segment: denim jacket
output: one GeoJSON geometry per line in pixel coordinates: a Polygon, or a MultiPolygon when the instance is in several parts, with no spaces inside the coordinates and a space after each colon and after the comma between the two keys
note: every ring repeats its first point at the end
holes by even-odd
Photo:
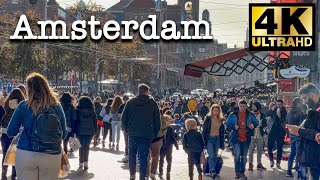
{"type": "MultiPolygon", "coordinates": [[[[238,130],[235,129],[235,125],[238,125],[238,111],[235,111],[229,116],[226,122],[226,127],[231,130],[232,130],[231,138],[230,142],[233,144],[236,144],[238,141],[238,130]]],[[[246,118],[247,136],[247,142],[250,143],[251,141],[251,135],[252,137],[254,133],[254,129],[251,129],[248,127],[251,122],[254,126],[255,129],[257,127],[259,123],[254,114],[252,113],[248,110],[246,110],[246,118]]]]}
{"type": "MultiPolygon", "coordinates": [[[[33,124],[36,118],[33,114],[33,112],[31,108],[27,106],[26,101],[22,101],[18,106],[13,115],[8,127],[7,131],[7,135],[10,137],[16,136],[19,132],[20,126],[24,127],[20,138],[17,145],[17,148],[23,150],[29,151],[33,151],[31,144],[31,136],[30,136],[33,126],[33,124]]],[[[61,105],[60,104],[53,107],[58,116],[61,124],[62,134],[62,139],[65,139],[67,135],[66,120],[64,112],[61,105]]]]}

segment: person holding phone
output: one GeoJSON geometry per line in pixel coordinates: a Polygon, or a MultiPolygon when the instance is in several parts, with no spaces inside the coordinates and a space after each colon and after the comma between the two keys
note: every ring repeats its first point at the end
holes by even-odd
{"type": "Polygon", "coordinates": [[[320,144],[319,146],[320,139],[320,135],[318,134],[320,131],[320,101],[320,94],[318,89],[315,85],[310,83],[304,86],[299,90],[299,94],[303,100],[305,104],[307,104],[309,109],[307,117],[305,121],[300,125],[302,126],[290,125],[288,126],[290,133],[301,137],[300,147],[297,155],[297,159],[300,165],[304,167],[309,167],[312,180],[319,180],[320,174],[320,144]]]}
{"type": "Polygon", "coordinates": [[[274,166],[274,160],[273,149],[275,142],[277,146],[277,152],[276,165],[278,169],[281,169],[280,163],[281,163],[283,148],[284,142],[284,138],[286,134],[285,125],[287,116],[287,112],[285,108],[282,100],[277,100],[276,105],[273,109],[267,112],[265,116],[270,117],[269,122],[270,128],[268,132],[268,153],[270,161],[270,167],[273,168],[274,166]]]}
{"type": "MultiPolygon", "coordinates": [[[[301,98],[297,97],[295,98],[294,98],[292,103],[292,107],[289,111],[287,117],[287,127],[291,127],[289,126],[292,125],[300,126],[305,118],[306,118],[305,114],[303,111],[303,101],[301,98]]],[[[289,138],[290,136],[290,144],[291,150],[288,161],[288,168],[287,172],[286,177],[293,177],[292,171],[293,163],[300,145],[300,137],[290,133],[289,138]]],[[[299,165],[297,161],[296,162],[296,169],[299,169],[299,165]]]]}

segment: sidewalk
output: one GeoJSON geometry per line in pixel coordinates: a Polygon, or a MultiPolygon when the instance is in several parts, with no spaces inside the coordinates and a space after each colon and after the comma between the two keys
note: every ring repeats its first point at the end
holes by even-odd
{"type": "MultiPolygon", "coordinates": [[[[112,150],[108,148],[102,149],[101,144],[96,147],[91,147],[89,158],[89,168],[87,172],[83,171],[77,171],[78,165],[78,152],[73,153],[69,155],[69,159],[71,166],[71,172],[67,178],[64,179],[77,180],[91,179],[100,180],[128,180],[129,178],[128,164],[120,162],[123,157],[124,151],[124,141],[121,137],[120,151],[112,150]]],[[[178,151],[174,149],[173,155],[173,159],[171,177],[172,180],[188,180],[188,170],[187,155],[182,149],[180,144],[180,150],[178,151]]],[[[264,166],[268,168],[267,171],[259,171],[255,170],[251,172],[247,171],[246,174],[249,180],[282,180],[291,179],[285,177],[285,170],[271,169],[270,166],[269,161],[263,154],[263,162],[264,166]]],[[[226,150],[223,154],[224,164],[222,171],[220,175],[217,179],[228,180],[234,179],[234,167],[233,158],[230,152],[226,150]]],[[[281,167],[284,169],[287,169],[287,161],[282,161],[281,167]]],[[[208,180],[212,178],[207,176],[204,176],[203,180],[208,180]]],[[[195,176],[194,179],[196,180],[197,173],[195,167],[194,172],[195,176]]],[[[138,180],[139,174],[137,173],[136,177],[138,180]]],[[[8,172],[9,176],[12,172],[8,172]]],[[[256,163],[254,163],[254,164],[256,168],[256,163]]]]}

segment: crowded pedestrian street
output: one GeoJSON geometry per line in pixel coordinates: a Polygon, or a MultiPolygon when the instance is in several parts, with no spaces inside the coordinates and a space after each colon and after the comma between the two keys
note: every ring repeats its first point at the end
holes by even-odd
{"type": "MultiPolygon", "coordinates": [[[[87,172],[78,170],[78,152],[72,153],[68,155],[71,167],[71,173],[64,179],[77,180],[84,180],[88,179],[101,180],[128,180],[130,176],[128,172],[128,163],[124,163],[121,161],[124,156],[124,143],[121,143],[119,152],[113,149],[106,148],[102,148],[101,144],[96,147],[91,146],[90,159],[89,168],[87,172]]],[[[270,168],[268,158],[265,156],[263,156],[262,161],[265,166],[268,167],[266,171],[259,171],[255,169],[251,172],[247,172],[248,179],[253,180],[290,180],[290,178],[286,178],[285,175],[286,171],[274,168],[270,168]]],[[[172,174],[172,180],[188,180],[188,169],[187,154],[182,150],[173,150],[172,174]]],[[[233,157],[230,151],[226,150],[223,154],[224,166],[218,179],[227,180],[234,179],[234,166],[233,157]]],[[[283,161],[282,166],[287,168],[287,161],[283,161]]],[[[208,176],[204,176],[203,180],[208,180],[212,178],[208,176]]],[[[119,141],[124,142],[124,140],[122,139],[119,141]]]]}

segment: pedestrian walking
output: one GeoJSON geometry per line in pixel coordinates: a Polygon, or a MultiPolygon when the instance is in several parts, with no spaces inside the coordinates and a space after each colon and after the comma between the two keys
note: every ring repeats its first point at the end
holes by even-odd
{"type": "Polygon", "coordinates": [[[261,104],[258,102],[254,102],[252,105],[252,110],[254,114],[259,122],[259,123],[258,127],[254,129],[254,133],[252,137],[251,135],[251,142],[249,148],[249,171],[253,171],[253,156],[255,148],[256,146],[257,148],[257,170],[266,170],[266,169],[263,165],[261,160],[262,158],[263,149],[264,139],[264,128],[267,127],[267,122],[264,113],[261,112],[261,104]]]}
{"type": "Polygon", "coordinates": [[[103,137],[102,146],[104,149],[105,145],[105,141],[107,137],[109,131],[109,148],[111,148],[112,144],[112,134],[111,121],[112,119],[111,106],[113,102],[113,99],[108,99],[105,107],[103,107],[100,113],[100,115],[102,118],[104,130],[103,128],[103,137]]]}
{"type": "MultiPolygon", "coordinates": [[[[4,103],[4,108],[5,112],[3,118],[1,118],[0,127],[1,125],[1,133],[2,133],[1,137],[2,155],[3,153],[2,164],[2,180],[6,180],[7,176],[8,166],[4,164],[5,157],[10,146],[12,142],[13,138],[8,137],[7,132],[7,128],[10,122],[14,112],[17,107],[19,103],[25,99],[24,95],[20,89],[14,88],[11,92],[6,99],[4,103]]],[[[11,179],[16,179],[16,173],[15,166],[13,166],[12,169],[11,179]]]]}
{"type": "Polygon", "coordinates": [[[202,170],[200,162],[201,153],[203,152],[205,146],[203,138],[201,134],[201,133],[196,130],[197,126],[197,122],[193,119],[188,119],[185,124],[187,131],[184,135],[183,140],[183,147],[184,151],[188,154],[188,156],[189,176],[190,180],[193,180],[194,174],[194,166],[196,166],[198,173],[198,180],[202,180],[202,170]]]}
{"type": "Polygon", "coordinates": [[[273,110],[270,111],[266,113],[267,118],[268,117],[270,116],[269,122],[270,124],[270,129],[268,133],[268,152],[270,163],[270,167],[273,168],[274,166],[274,156],[273,152],[274,144],[276,143],[277,148],[277,152],[276,165],[278,169],[281,169],[280,163],[281,164],[283,150],[284,140],[286,134],[285,125],[287,116],[287,112],[285,108],[284,109],[283,101],[281,100],[277,100],[276,105],[273,110]]]}
{"type": "Polygon", "coordinates": [[[94,110],[94,105],[90,98],[85,96],[84,96],[79,99],[79,103],[76,109],[77,116],[75,126],[75,132],[78,139],[80,141],[81,147],[79,150],[79,170],[87,170],[88,168],[90,145],[93,138],[97,132],[97,119],[96,114],[94,110]]]}
{"type": "Polygon", "coordinates": [[[259,123],[254,114],[250,112],[247,108],[247,102],[244,100],[240,100],[239,103],[239,110],[234,111],[236,112],[231,113],[226,122],[226,125],[228,129],[232,130],[232,134],[231,139],[230,141],[233,147],[235,170],[236,175],[234,179],[248,179],[245,175],[245,170],[247,159],[248,149],[251,141],[251,137],[254,133],[254,128],[256,128],[257,127],[259,123]]]}
{"type": "MultiPolygon", "coordinates": [[[[287,115],[287,124],[292,125],[300,126],[305,119],[306,117],[303,111],[303,101],[301,98],[297,97],[295,98],[294,98],[292,103],[292,107],[289,111],[287,115]]],[[[290,147],[291,151],[288,160],[288,168],[286,176],[289,177],[293,177],[292,171],[293,165],[294,159],[295,161],[296,153],[298,152],[300,144],[301,139],[300,137],[290,133],[289,138],[290,136],[290,147]]],[[[296,170],[299,170],[299,164],[296,160],[296,170]]]]}
{"type": "Polygon", "coordinates": [[[63,110],[56,96],[50,87],[48,82],[44,76],[38,73],[32,73],[27,76],[27,91],[28,99],[20,103],[16,109],[8,126],[7,135],[10,137],[16,136],[19,132],[22,125],[23,129],[17,146],[16,157],[16,163],[17,179],[22,180],[38,179],[41,180],[56,180],[60,171],[61,161],[61,154],[62,150],[61,147],[62,139],[66,138],[67,134],[66,121],[63,110]]]}
{"type": "Polygon", "coordinates": [[[149,94],[150,87],[142,83],[139,87],[139,95],[126,103],[121,120],[124,131],[128,134],[129,138],[129,162],[130,176],[130,180],[134,180],[136,172],[136,155],[139,150],[140,166],[140,180],[145,180],[147,173],[147,163],[151,142],[153,138],[157,136],[160,130],[160,126],[161,124],[159,107],[153,98],[149,94]]]}
{"type": "Polygon", "coordinates": [[[212,178],[212,179],[216,179],[217,173],[215,172],[215,168],[217,163],[218,157],[218,150],[220,149],[224,150],[225,146],[224,144],[225,140],[224,135],[225,131],[225,127],[223,123],[223,119],[224,119],[221,107],[217,104],[215,104],[210,108],[210,112],[207,115],[204,122],[202,135],[203,135],[204,140],[207,151],[209,155],[208,161],[210,170],[210,174],[212,178]]]}
{"type": "MultiPolygon", "coordinates": [[[[124,131],[122,128],[125,142],[125,152],[124,156],[125,156],[122,160],[122,162],[127,163],[129,159],[129,155],[128,157],[129,152],[128,141],[128,136],[124,131]]],[[[129,96],[125,95],[123,97],[123,103],[124,104],[120,105],[118,112],[119,113],[121,118],[122,118],[123,112],[124,109],[126,104],[129,100],[129,96]]]]}
{"type": "Polygon", "coordinates": [[[170,116],[166,115],[164,115],[164,119],[166,120],[167,128],[167,132],[166,134],[164,143],[161,148],[160,153],[159,172],[159,176],[162,180],[164,173],[163,167],[164,165],[164,160],[166,157],[167,164],[166,180],[170,180],[170,175],[171,171],[172,161],[173,145],[175,146],[178,151],[179,149],[179,147],[176,139],[175,136],[173,128],[169,126],[170,122],[170,116]]]}
{"type": "Polygon", "coordinates": [[[299,94],[304,101],[304,103],[308,105],[309,111],[306,120],[302,123],[300,127],[295,125],[287,125],[289,129],[290,133],[301,137],[299,149],[297,155],[297,159],[301,167],[308,167],[310,170],[311,180],[319,180],[320,174],[320,146],[316,140],[319,140],[319,135],[316,134],[320,131],[320,117],[319,113],[320,103],[320,94],[317,88],[314,84],[308,84],[299,89],[299,94]]]}
{"type": "Polygon", "coordinates": [[[76,113],[74,105],[74,100],[73,96],[69,93],[64,93],[60,99],[61,105],[64,111],[66,119],[66,122],[68,133],[67,137],[63,140],[63,145],[64,151],[67,155],[68,151],[68,146],[69,138],[74,136],[74,129],[76,118],[76,113]]]}
{"type": "Polygon", "coordinates": [[[103,107],[101,104],[102,100],[100,96],[97,96],[94,100],[94,107],[97,118],[98,119],[97,122],[98,125],[97,132],[94,138],[94,144],[95,146],[99,144],[97,143],[100,143],[100,137],[102,126],[103,128],[102,117],[101,118],[100,113],[103,107]]]}
{"type": "Polygon", "coordinates": [[[120,135],[121,127],[121,117],[119,112],[119,108],[123,103],[123,102],[120,96],[116,96],[113,101],[112,106],[111,104],[112,121],[111,119],[112,133],[112,143],[113,141],[112,148],[116,147],[115,146],[115,142],[117,143],[116,148],[116,150],[119,150],[120,135]],[[115,138],[117,135],[117,139],[115,138]]]}

